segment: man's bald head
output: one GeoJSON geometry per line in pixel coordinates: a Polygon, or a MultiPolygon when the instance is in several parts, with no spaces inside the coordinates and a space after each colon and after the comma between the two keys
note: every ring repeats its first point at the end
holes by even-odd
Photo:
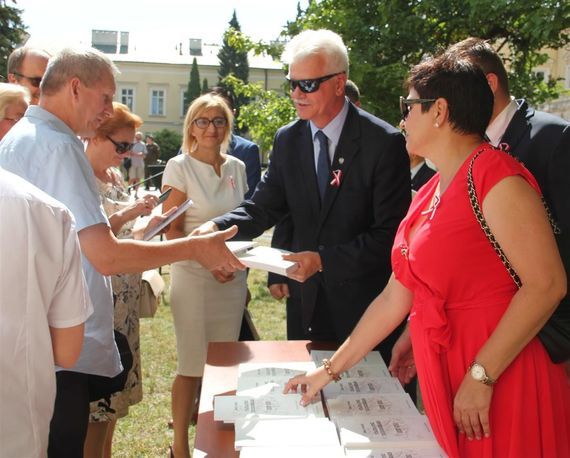
{"type": "Polygon", "coordinates": [[[40,93],[40,83],[46,69],[50,55],[45,51],[37,48],[25,47],[21,47],[13,51],[9,56],[7,69],[8,79],[8,83],[18,84],[25,87],[30,91],[31,97],[31,104],[38,104],[40,93]]]}

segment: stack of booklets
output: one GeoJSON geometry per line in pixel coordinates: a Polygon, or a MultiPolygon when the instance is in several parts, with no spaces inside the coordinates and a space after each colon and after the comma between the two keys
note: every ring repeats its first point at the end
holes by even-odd
{"type": "Polygon", "coordinates": [[[290,254],[290,252],[266,246],[255,246],[256,242],[248,242],[230,241],[226,243],[228,247],[240,260],[243,264],[250,268],[263,270],[286,276],[298,268],[297,262],[288,261],[281,258],[285,254],[290,254]]]}
{"type": "MultiPolygon", "coordinates": [[[[398,457],[407,458],[444,458],[445,454],[441,450],[436,441],[427,418],[419,413],[412,400],[396,378],[391,377],[385,363],[378,352],[370,352],[364,359],[348,371],[342,374],[342,379],[336,383],[332,382],[322,389],[330,419],[335,423],[341,444],[345,449],[346,456],[365,458],[394,458],[398,457]]],[[[332,357],[332,352],[320,351],[312,351],[312,357],[315,362],[332,357]]]]}
{"type": "Polygon", "coordinates": [[[251,363],[241,364],[238,369],[237,391],[235,396],[217,396],[214,401],[214,420],[235,424],[235,449],[240,451],[240,457],[263,457],[295,456],[296,458],[322,456],[334,458],[344,456],[343,449],[340,445],[335,425],[325,416],[322,402],[320,398],[306,407],[300,406],[301,394],[283,394],[284,386],[291,377],[316,368],[314,362],[291,362],[287,363],[251,363]]]}

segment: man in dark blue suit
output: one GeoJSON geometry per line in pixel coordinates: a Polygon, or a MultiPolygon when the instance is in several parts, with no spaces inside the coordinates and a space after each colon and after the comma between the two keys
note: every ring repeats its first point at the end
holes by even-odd
{"type": "Polygon", "coordinates": [[[247,199],[251,198],[255,189],[261,178],[261,169],[260,154],[258,145],[238,135],[232,134],[231,139],[227,153],[238,158],[245,164],[246,168],[247,181],[248,185],[248,190],[244,197],[247,199]]]}
{"type": "MultiPolygon", "coordinates": [[[[246,201],[236,209],[202,226],[202,232],[234,224],[238,225],[240,239],[254,238],[289,214],[291,224],[290,249],[295,253],[287,257],[297,262],[300,266],[291,276],[296,289],[291,295],[299,300],[299,328],[307,339],[341,342],[348,337],[370,302],[381,292],[391,274],[390,255],[395,232],[410,203],[410,184],[409,163],[403,136],[396,128],[349,103],[344,96],[348,69],[347,49],[339,36],[329,31],[305,31],[293,39],[286,48],[292,99],[300,119],[280,129],[275,136],[272,156],[267,170],[250,201],[246,201]]],[[[398,329],[380,347],[384,358],[389,361],[392,344],[398,334],[398,329]]]]}

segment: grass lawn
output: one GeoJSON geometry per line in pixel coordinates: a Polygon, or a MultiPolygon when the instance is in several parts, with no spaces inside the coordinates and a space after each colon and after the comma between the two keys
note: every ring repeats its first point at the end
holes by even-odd
{"type": "MultiPolygon", "coordinates": [[[[141,350],[144,394],[142,402],[132,407],[128,416],[118,421],[114,439],[113,457],[156,457],[167,456],[168,445],[172,442],[172,432],[166,424],[170,418],[170,388],[175,375],[176,361],[175,339],[171,313],[168,304],[168,295],[154,317],[141,320],[141,350]]],[[[271,297],[266,287],[267,273],[253,269],[249,275],[248,282],[252,297],[249,308],[262,340],[284,340],[286,332],[285,327],[285,306],[271,297]]],[[[190,426],[190,435],[193,441],[195,427],[190,426]]],[[[170,276],[164,275],[165,281],[168,282],[170,276]]]]}

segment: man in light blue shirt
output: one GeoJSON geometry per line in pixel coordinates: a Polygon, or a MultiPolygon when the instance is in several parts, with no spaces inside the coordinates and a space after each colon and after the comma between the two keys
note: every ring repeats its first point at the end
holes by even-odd
{"type": "Polygon", "coordinates": [[[194,259],[209,269],[223,267],[229,271],[245,268],[226,247],[224,241],[235,234],[235,229],[209,237],[189,237],[166,242],[142,242],[115,239],[101,205],[94,175],[78,137],[92,137],[101,122],[113,112],[112,102],[115,91],[114,74],[117,68],[104,54],[92,49],[84,51],[65,49],[51,59],[41,83],[40,105],[31,107],[0,144],[0,166],[21,176],[66,205],[74,214],[83,257],[83,267],[95,313],[86,322],[85,338],[79,362],[70,370],[57,372],[57,396],[50,431],[48,456],[82,456],[89,411],[89,381],[91,375],[113,377],[120,373],[122,369],[113,336],[113,302],[109,275],[142,271],[184,259],[194,259]]]}

